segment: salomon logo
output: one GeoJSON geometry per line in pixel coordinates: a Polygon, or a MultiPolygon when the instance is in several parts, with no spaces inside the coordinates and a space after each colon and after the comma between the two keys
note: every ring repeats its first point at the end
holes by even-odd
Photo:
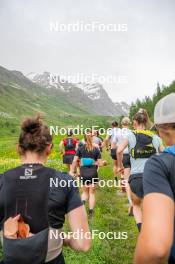
{"type": "Polygon", "coordinates": [[[25,175],[24,176],[20,176],[20,180],[27,180],[31,179],[35,179],[38,177],[35,175],[33,175],[33,169],[25,169],[25,174],[24,172],[25,175]]]}
{"type": "Polygon", "coordinates": [[[25,169],[25,176],[32,176],[33,172],[33,170],[31,169],[25,169]]]}

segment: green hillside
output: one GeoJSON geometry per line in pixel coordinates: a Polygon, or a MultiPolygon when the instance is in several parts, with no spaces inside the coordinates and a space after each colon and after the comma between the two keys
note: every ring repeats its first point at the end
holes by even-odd
{"type": "Polygon", "coordinates": [[[153,118],[154,110],[155,106],[160,99],[171,93],[175,93],[175,80],[171,85],[166,87],[163,84],[161,88],[159,84],[157,84],[157,88],[155,93],[154,93],[153,97],[146,96],[143,100],[136,99],[138,100],[134,103],[132,103],[130,110],[130,117],[132,118],[137,111],[141,108],[143,108],[147,110],[150,117],[153,122],[153,118]]]}
{"type": "Polygon", "coordinates": [[[97,125],[101,127],[109,127],[111,122],[113,121],[114,117],[102,116],[97,116],[90,114],[84,109],[77,106],[77,104],[73,104],[60,89],[48,89],[40,86],[32,82],[21,73],[16,71],[10,71],[2,67],[0,67],[0,136],[9,134],[9,135],[18,133],[20,123],[24,117],[34,115],[41,113],[45,119],[48,124],[55,126],[75,126],[79,125],[88,126],[97,125]]]}
{"type": "Polygon", "coordinates": [[[54,119],[61,114],[71,113],[73,115],[84,115],[88,113],[84,110],[79,108],[75,105],[71,104],[65,97],[64,93],[62,91],[55,89],[49,90],[51,89],[46,89],[35,84],[29,80],[23,75],[19,72],[5,70],[3,67],[0,67],[0,109],[1,115],[5,113],[5,115],[15,119],[24,116],[29,115],[36,112],[41,112],[49,119],[54,119]]]}

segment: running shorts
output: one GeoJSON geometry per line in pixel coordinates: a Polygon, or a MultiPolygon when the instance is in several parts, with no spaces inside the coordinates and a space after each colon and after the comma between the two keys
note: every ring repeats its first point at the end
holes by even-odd
{"type": "Polygon", "coordinates": [[[116,149],[117,151],[116,147],[115,149],[111,149],[111,156],[113,160],[117,160],[116,149]]]}
{"type": "Polygon", "coordinates": [[[94,166],[84,167],[80,167],[80,175],[81,183],[84,185],[97,184],[99,179],[98,178],[98,168],[95,164],[94,166]]]}
{"type": "Polygon", "coordinates": [[[64,154],[63,157],[63,164],[72,164],[74,157],[74,155],[72,154],[64,154]]]}
{"type": "Polygon", "coordinates": [[[130,187],[131,191],[138,197],[141,199],[142,199],[144,195],[143,188],[143,174],[141,173],[139,174],[132,174],[129,178],[129,182],[128,180],[130,187]]]}
{"type": "Polygon", "coordinates": [[[123,166],[126,170],[126,168],[131,168],[130,157],[130,155],[128,154],[124,154],[123,157],[123,166]]]}

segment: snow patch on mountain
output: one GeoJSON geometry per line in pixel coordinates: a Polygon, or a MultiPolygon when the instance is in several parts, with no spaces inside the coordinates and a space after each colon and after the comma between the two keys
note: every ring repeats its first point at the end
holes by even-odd
{"type": "Polygon", "coordinates": [[[101,90],[104,88],[98,83],[74,83],[72,84],[67,82],[67,81],[62,80],[61,81],[59,76],[55,76],[50,74],[49,72],[45,72],[41,74],[37,74],[37,73],[32,72],[28,74],[25,76],[34,82],[39,84],[47,88],[51,88],[53,87],[57,89],[60,89],[65,92],[69,92],[71,90],[72,86],[74,86],[80,89],[92,100],[96,100],[100,99],[101,94],[101,90]]]}
{"type": "Polygon", "coordinates": [[[129,115],[130,109],[130,105],[129,105],[125,102],[116,102],[115,105],[117,109],[121,109],[121,110],[127,117],[129,115]]]}
{"type": "Polygon", "coordinates": [[[96,83],[92,84],[84,83],[78,83],[76,86],[79,88],[84,91],[84,92],[88,97],[89,98],[92,100],[96,100],[100,99],[101,95],[100,97],[100,92],[102,88],[101,88],[100,84],[96,83]]]}
{"type": "Polygon", "coordinates": [[[56,75],[53,75],[48,72],[45,72],[41,74],[37,74],[33,72],[30,72],[26,77],[33,81],[35,83],[39,84],[39,85],[49,89],[49,88],[53,88],[61,90],[78,103],[82,101],[82,103],[89,106],[90,110],[92,110],[98,113],[98,114],[107,115],[128,115],[130,106],[126,104],[128,103],[123,102],[119,103],[119,102],[115,103],[111,100],[106,91],[100,83],[69,83],[68,81],[60,79],[60,76],[56,75]],[[74,94],[76,98],[72,98],[74,97],[74,94]]]}

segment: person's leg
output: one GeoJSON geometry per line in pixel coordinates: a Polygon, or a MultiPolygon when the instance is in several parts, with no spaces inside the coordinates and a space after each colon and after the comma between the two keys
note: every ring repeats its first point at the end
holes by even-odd
{"type": "Polygon", "coordinates": [[[139,231],[141,230],[142,218],[142,199],[137,196],[135,196],[137,195],[131,192],[131,196],[133,207],[133,212],[136,223],[139,231]]]}
{"type": "Polygon", "coordinates": [[[80,177],[80,169],[79,162],[77,162],[76,171],[77,178],[78,177],[80,177]]]}
{"type": "MultiPolygon", "coordinates": [[[[75,155],[71,155],[70,157],[69,164],[69,171],[73,171],[72,170],[73,165],[71,164],[73,164],[74,156],[75,155]]],[[[77,171],[77,165],[76,163],[76,168],[74,170],[75,175],[77,171]]]]}
{"type": "Polygon", "coordinates": [[[130,187],[128,182],[130,174],[130,168],[125,168],[124,171],[124,180],[127,182],[126,187],[126,191],[128,199],[130,205],[132,206],[131,193],[130,187]]]}
{"type": "Polygon", "coordinates": [[[117,182],[118,182],[117,173],[118,175],[117,170],[117,160],[113,160],[113,171],[114,177],[116,181],[117,182]]]}
{"type": "MultiPolygon", "coordinates": [[[[71,164],[69,164],[69,171],[73,171],[72,170],[73,165],[71,164]]],[[[77,171],[77,166],[74,171],[75,175],[77,171]]]]}
{"type": "Polygon", "coordinates": [[[94,209],[96,202],[96,186],[95,185],[91,185],[90,187],[89,185],[89,213],[92,214],[93,214],[94,209]]]}
{"type": "Polygon", "coordinates": [[[126,186],[124,182],[125,177],[124,179],[124,173],[121,173],[121,189],[123,193],[126,193],[126,186]]]}
{"type": "Polygon", "coordinates": [[[85,204],[86,200],[87,201],[89,197],[89,188],[88,187],[84,185],[82,188],[82,192],[81,199],[84,204],[85,204]]]}

